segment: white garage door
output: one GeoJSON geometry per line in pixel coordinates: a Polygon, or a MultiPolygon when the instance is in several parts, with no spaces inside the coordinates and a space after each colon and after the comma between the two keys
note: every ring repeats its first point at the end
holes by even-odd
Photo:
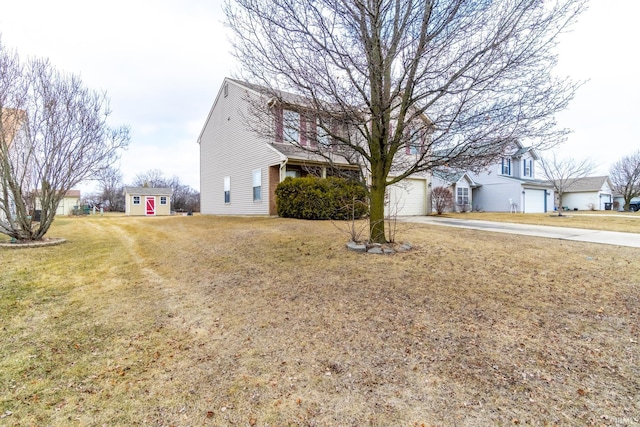
{"type": "Polygon", "coordinates": [[[388,202],[385,208],[385,214],[390,215],[406,216],[415,215],[426,215],[426,180],[416,179],[406,179],[387,188],[388,202]]]}
{"type": "Polygon", "coordinates": [[[546,195],[545,190],[533,189],[525,189],[524,205],[524,209],[525,213],[545,213],[545,199],[546,195]]]}

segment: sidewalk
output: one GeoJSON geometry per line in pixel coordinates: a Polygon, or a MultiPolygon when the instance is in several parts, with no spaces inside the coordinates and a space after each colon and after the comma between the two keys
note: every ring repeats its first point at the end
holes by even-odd
{"type": "Polygon", "coordinates": [[[398,217],[399,221],[472,229],[513,234],[525,235],[549,238],[605,244],[640,248],[640,234],[583,229],[562,227],[533,225],[488,221],[445,218],[433,216],[419,216],[415,217],[398,217]]]}

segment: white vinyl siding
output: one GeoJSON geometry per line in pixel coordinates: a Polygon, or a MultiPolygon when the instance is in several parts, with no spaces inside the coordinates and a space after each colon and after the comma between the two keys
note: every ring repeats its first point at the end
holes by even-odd
{"type": "Polygon", "coordinates": [[[199,138],[200,150],[200,172],[201,210],[202,214],[269,215],[270,194],[266,189],[270,187],[266,181],[262,186],[262,203],[253,203],[253,178],[252,171],[281,163],[283,159],[267,142],[250,129],[246,118],[250,116],[250,110],[244,97],[254,95],[232,80],[226,79],[223,85],[228,85],[226,98],[222,86],[199,138]],[[233,182],[233,195],[230,195],[230,203],[225,203],[224,192],[230,190],[225,190],[225,177],[229,178],[229,183],[233,182]]]}

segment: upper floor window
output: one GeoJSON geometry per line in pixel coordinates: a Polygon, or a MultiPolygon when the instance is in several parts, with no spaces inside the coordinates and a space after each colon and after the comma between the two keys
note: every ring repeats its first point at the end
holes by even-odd
{"type": "Polygon", "coordinates": [[[328,147],[330,144],[330,136],[328,132],[322,126],[320,119],[317,119],[316,124],[316,138],[317,144],[322,145],[320,146],[328,147]]]}
{"type": "Polygon", "coordinates": [[[511,175],[511,159],[509,158],[502,158],[502,161],[501,174],[506,175],[511,175]]]}
{"type": "Polygon", "coordinates": [[[422,153],[424,144],[422,136],[419,132],[413,131],[413,133],[409,135],[409,140],[406,147],[406,154],[417,155],[422,153]]]}
{"type": "Polygon", "coordinates": [[[532,160],[528,159],[524,159],[523,162],[523,175],[527,177],[533,177],[533,167],[532,160]]]}
{"type": "Polygon", "coordinates": [[[284,110],[283,115],[283,130],[284,142],[289,142],[300,143],[300,115],[298,112],[290,110],[284,110]]]}

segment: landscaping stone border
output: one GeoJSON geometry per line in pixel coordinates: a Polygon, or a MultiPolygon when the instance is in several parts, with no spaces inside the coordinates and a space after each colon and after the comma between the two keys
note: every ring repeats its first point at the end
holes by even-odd
{"type": "Polygon", "coordinates": [[[32,241],[23,243],[17,242],[4,241],[0,242],[0,248],[15,249],[21,249],[41,247],[53,246],[61,244],[67,241],[63,238],[48,238],[38,241],[32,241]]]}
{"type": "Polygon", "coordinates": [[[411,243],[407,242],[400,244],[382,244],[374,243],[372,244],[359,242],[349,241],[346,246],[347,246],[348,250],[358,252],[387,255],[404,252],[410,251],[412,247],[411,243]]]}

